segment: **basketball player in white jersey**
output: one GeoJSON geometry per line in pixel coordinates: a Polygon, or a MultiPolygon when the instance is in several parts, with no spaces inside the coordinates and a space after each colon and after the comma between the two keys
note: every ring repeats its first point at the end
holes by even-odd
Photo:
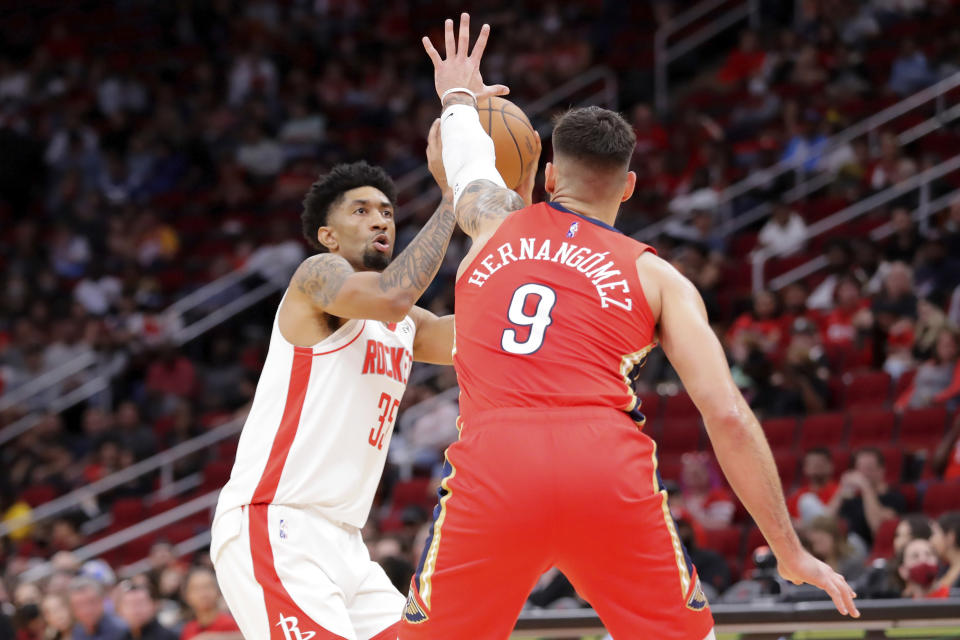
{"type": "MultiPolygon", "coordinates": [[[[383,170],[363,163],[340,165],[313,184],[304,201],[303,223],[305,236],[320,252],[300,265],[279,307],[265,364],[240,441],[231,477],[220,495],[212,530],[211,555],[223,594],[247,640],[381,640],[394,639],[405,600],[370,557],[360,535],[383,470],[392,430],[413,360],[451,365],[453,340],[453,316],[440,317],[413,305],[438,271],[455,225],[451,196],[440,159],[439,120],[430,131],[427,163],[444,194],[441,204],[411,244],[391,262],[395,231],[395,186],[383,170]]],[[[505,93],[506,87],[492,87],[490,96],[505,93]]]]}

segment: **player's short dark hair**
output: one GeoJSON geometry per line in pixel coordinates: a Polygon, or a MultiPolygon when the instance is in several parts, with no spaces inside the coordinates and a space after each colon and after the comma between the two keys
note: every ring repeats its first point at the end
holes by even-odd
{"type": "Polygon", "coordinates": [[[392,179],[382,168],[370,165],[362,160],[358,162],[339,164],[333,167],[329,173],[322,175],[311,186],[303,202],[303,210],[301,216],[303,234],[312,247],[321,251],[326,251],[325,247],[318,242],[317,235],[318,228],[326,225],[330,209],[340,201],[344,193],[352,189],[369,186],[379,189],[393,205],[397,199],[396,187],[392,179]]]}
{"type": "Polygon", "coordinates": [[[619,113],[595,106],[572,109],[560,116],[555,122],[552,139],[554,153],[606,169],[623,168],[628,166],[636,145],[636,135],[632,127],[619,113]]]}

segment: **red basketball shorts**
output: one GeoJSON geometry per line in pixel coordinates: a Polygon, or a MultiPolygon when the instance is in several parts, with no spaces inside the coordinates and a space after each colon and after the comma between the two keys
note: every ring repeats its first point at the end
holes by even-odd
{"type": "Polygon", "coordinates": [[[714,623],[697,577],[677,535],[656,470],[654,443],[623,412],[597,408],[552,410],[496,410],[462,423],[461,439],[449,447],[434,524],[410,589],[399,636],[401,640],[502,640],[509,637],[524,602],[541,574],[552,566],[559,568],[597,612],[614,639],[703,640],[711,631],[714,623]]]}

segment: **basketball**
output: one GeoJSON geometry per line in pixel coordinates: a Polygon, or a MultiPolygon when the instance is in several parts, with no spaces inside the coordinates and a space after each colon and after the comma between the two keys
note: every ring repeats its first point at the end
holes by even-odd
{"type": "Polygon", "coordinates": [[[493,140],[496,154],[496,167],[509,189],[516,189],[524,177],[523,173],[524,169],[535,153],[536,145],[535,132],[529,120],[522,110],[511,102],[499,97],[482,99],[478,105],[481,123],[483,127],[493,140]]]}

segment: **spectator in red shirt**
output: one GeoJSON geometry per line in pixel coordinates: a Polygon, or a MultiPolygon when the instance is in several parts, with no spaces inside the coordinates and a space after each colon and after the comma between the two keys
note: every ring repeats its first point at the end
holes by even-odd
{"type": "Polygon", "coordinates": [[[230,614],[223,611],[220,604],[221,596],[213,571],[206,568],[194,568],[185,581],[183,599],[194,614],[194,619],[185,625],[180,636],[180,640],[244,640],[238,626],[230,614]]]}
{"type": "Polygon", "coordinates": [[[872,343],[869,334],[873,326],[873,318],[868,300],[861,296],[860,282],[852,276],[843,276],[838,280],[834,293],[836,306],[823,317],[822,330],[824,344],[831,362],[838,368],[846,370],[870,366],[872,359],[872,343]]]}
{"type": "Polygon", "coordinates": [[[816,447],[807,451],[803,458],[802,469],[804,480],[804,485],[795,490],[789,497],[787,501],[788,510],[793,518],[802,522],[808,522],[825,513],[826,507],[837,491],[838,485],[834,478],[834,465],[831,453],[826,447],[816,447]]]}
{"type": "Polygon", "coordinates": [[[683,510],[706,530],[721,529],[729,526],[732,521],[735,509],[733,497],[728,490],[720,485],[720,481],[709,454],[702,452],[691,452],[682,455],[681,488],[675,508],[683,510]]]}
{"type": "Polygon", "coordinates": [[[161,349],[158,355],[158,359],[148,368],[146,382],[147,391],[156,394],[183,397],[192,397],[196,387],[196,373],[193,365],[188,358],[178,353],[172,345],[168,344],[161,349]]]}
{"type": "Polygon", "coordinates": [[[762,70],[767,55],[759,46],[759,38],[753,30],[745,30],[741,34],[738,48],[730,53],[723,66],[718,72],[717,81],[724,87],[733,88],[744,83],[762,70]]]}
{"type": "Polygon", "coordinates": [[[779,347],[784,337],[784,321],[778,314],[778,297],[771,291],[762,291],[754,295],[752,311],[739,316],[731,326],[728,333],[728,340],[735,351],[739,348],[759,347],[764,353],[771,353],[779,347]]]}

